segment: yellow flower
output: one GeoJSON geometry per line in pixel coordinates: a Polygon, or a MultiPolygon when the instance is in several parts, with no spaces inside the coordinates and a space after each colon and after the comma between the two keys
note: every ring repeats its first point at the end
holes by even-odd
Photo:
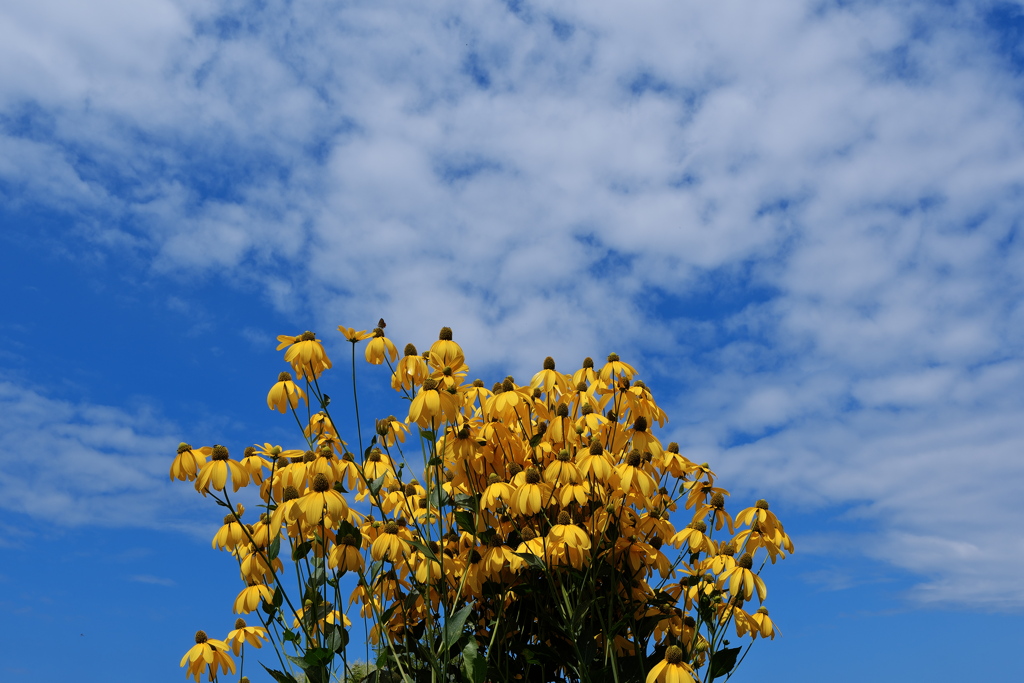
{"type": "Polygon", "coordinates": [[[759,601],[763,602],[767,594],[767,589],[763,580],[756,574],[751,571],[752,565],[752,556],[748,553],[744,553],[737,562],[735,566],[722,575],[718,580],[718,588],[723,589],[728,583],[728,591],[734,595],[742,594],[746,600],[751,600],[756,589],[759,601]]]}
{"type": "Polygon", "coordinates": [[[545,470],[543,476],[543,480],[554,485],[571,484],[579,483],[582,479],[581,473],[575,464],[571,462],[571,457],[567,449],[562,449],[556,457],[545,470]]]}
{"type": "MultiPolygon", "coordinates": [[[[584,481],[580,483],[566,484],[558,488],[556,492],[556,497],[560,505],[567,509],[573,501],[582,507],[586,506],[591,497],[592,489],[589,482],[584,481]]],[[[600,501],[601,492],[593,498],[600,501]]]]}
{"type": "Polygon", "coordinates": [[[273,385],[267,395],[267,404],[270,409],[275,409],[284,414],[288,408],[295,409],[298,405],[300,399],[305,399],[306,397],[302,389],[295,384],[290,373],[283,372],[279,374],[278,382],[273,385]]]}
{"type": "Polygon", "coordinates": [[[397,562],[408,555],[411,547],[400,537],[400,528],[397,522],[389,521],[384,525],[382,533],[371,544],[371,558],[376,561],[387,559],[393,562],[397,562]]]}
{"type": "Polygon", "coordinates": [[[589,559],[591,546],[591,541],[585,530],[573,524],[569,512],[563,511],[559,513],[557,523],[551,527],[547,539],[550,558],[557,564],[567,562],[579,570],[589,559]]]}
{"type": "Polygon", "coordinates": [[[706,537],[704,532],[707,531],[707,525],[702,521],[698,520],[690,524],[685,528],[670,537],[669,543],[678,548],[685,543],[688,547],[688,551],[690,554],[704,552],[710,554],[714,549],[714,545],[712,541],[706,537]]]}
{"type": "Polygon", "coordinates": [[[557,390],[557,395],[561,395],[567,393],[568,389],[568,378],[555,370],[555,362],[549,355],[544,361],[542,370],[534,375],[530,384],[531,388],[540,388],[545,394],[551,394],[553,390],[557,390]]]}
{"type": "Polygon", "coordinates": [[[756,523],[759,525],[762,532],[768,535],[773,535],[776,529],[782,531],[783,527],[775,515],[769,509],[769,504],[762,499],[757,501],[754,507],[747,508],[743,510],[735,516],[735,523],[738,525],[745,525],[752,526],[756,523]]]}
{"type": "Polygon", "coordinates": [[[347,340],[354,343],[370,338],[373,334],[364,330],[357,331],[353,328],[344,327],[339,325],[338,329],[347,340]]]}
{"type": "Polygon", "coordinates": [[[342,520],[347,520],[349,511],[347,504],[339,492],[332,488],[326,475],[321,472],[313,476],[311,490],[299,499],[296,505],[299,511],[299,515],[310,525],[318,525],[323,521],[328,527],[332,527],[342,520]]]}
{"type": "MultiPolygon", "coordinates": [[[[335,610],[325,613],[326,604],[315,611],[321,615],[317,622],[315,630],[316,633],[322,632],[325,628],[325,624],[333,624],[342,623],[345,628],[351,626],[351,622],[348,617],[335,610]]],[[[302,607],[296,611],[293,623],[293,628],[298,630],[302,621],[306,608],[302,607]]]]}
{"type": "Polygon", "coordinates": [[[593,434],[598,432],[610,421],[602,415],[590,404],[584,404],[580,411],[580,418],[577,419],[575,426],[579,429],[593,434]]]}
{"type": "Polygon", "coordinates": [[[397,364],[393,373],[391,383],[394,390],[399,391],[404,390],[409,391],[422,384],[429,374],[427,364],[424,358],[419,355],[414,345],[406,344],[403,357],[397,364]]]}
{"type": "Polygon", "coordinates": [[[243,645],[248,643],[259,650],[262,646],[261,640],[267,640],[266,632],[264,628],[257,626],[247,626],[243,619],[238,618],[235,623],[235,629],[229,632],[226,640],[230,646],[233,653],[237,656],[240,652],[243,645]]]}
{"type": "Polygon", "coordinates": [[[421,427],[425,429],[435,428],[446,421],[454,420],[458,412],[458,398],[446,390],[439,390],[437,381],[433,379],[427,379],[411,403],[409,411],[408,421],[417,423],[421,427]]]}
{"type": "Polygon", "coordinates": [[[276,529],[280,529],[284,525],[293,525],[300,514],[298,507],[298,503],[300,497],[296,486],[292,485],[285,485],[282,490],[281,501],[273,512],[271,519],[271,528],[276,529]]]}
{"type": "MultiPolygon", "coordinates": [[[[245,530],[234,514],[224,516],[223,525],[217,532],[212,542],[212,547],[227,550],[233,550],[244,543],[248,542],[245,530]]],[[[237,516],[241,517],[241,510],[237,516]]]]}
{"type": "Polygon", "coordinates": [[[335,467],[337,478],[347,490],[352,491],[360,480],[361,474],[358,465],[355,463],[353,454],[346,452],[337,462],[335,467]]]}
{"type": "Polygon", "coordinates": [[[495,390],[492,396],[488,398],[483,408],[485,416],[489,419],[497,419],[508,422],[514,423],[518,420],[525,422],[529,421],[530,403],[529,398],[532,392],[528,387],[516,387],[511,377],[507,377],[500,385],[495,385],[495,390]]]}
{"type": "Polygon", "coordinates": [[[372,339],[365,349],[365,357],[367,361],[372,364],[379,365],[383,363],[387,357],[391,362],[397,361],[398,355],[397,349],[392,341],[385,337],[382,329],[378,327],[374,329],[372,339]]]}
{"type": "Polygon", "coordinates": [[[409,430],[408,425],[403,422],[398,420],[393,414],[387,418],[376,421],[376,432],[381,439],[385,446],[389,448],[394,446],[396,441],[404,443],[409,430]]]}
{"type": "Polygon", "coordinates": [[[278,336],[278,350],[288,347],[284,357],[285,361],[291,364],[296,374],[299,379],[306,378],[313,379],[318,378],[323,371],[332,367],[331,361],[324,351],[321,340],[316,339],[314,332],[308,331],[297,337],[282,335],[278,336]]]}
{"type": "Polygon", "coordinates": [[[499,475],[491,473],[488,479],[488,485],[481,497],[480,504],[483,509],[495,511],[506,505],[514,493],[512,486],[505,482],[501,481],[499,475]]]}
{"type": "Polygon", "coordinates": [[[283,572],[283,564],[279,556],[268,563],[266,554],[250,545],[239,549],[239,554],[244,553],[240,565],[240,571],[243,579],[251,584],[258,583],[270,583],[275,580],[277,572],[283,572]]]}
{"type": "Polygon", "coordinates": [[[519,545],[515,551],[516,555],[514,559],[511,563],[511,569],[518,572],[521,569],[526,566],[526,560],[518,555],[526,554],[530,554],[542,559],[545,555],[545,549],[546,537],[538,536],[532,528],[528,527],[522,530],[522,534],[523,542],[519,545]]]}
{"type": "Polygon", "coordinates": [[[233,661],[227,653],[228,648],[227,644],[219,640],[209,639],[204,631],[200,630],[195,635],[195,644],[182,658],[179,666],[185,667],[187,663],[186,676],[193,677],[197,683],[200,679],[201,674],[206,670],[209,681],[213,681],[217,676],[218,668],[226,674],[230,671],[233,675],[235,669],[233,661]]]}
{"type": "Polygon", "coordinates": [[[551,496],[552,487],[548,484],[541,482],[541,475],[536,469],[531,467],[525,472],[525,483],[515,490],[509,503],[509,507],[518,515],[525,516],[536,514],[548,503],[551,496]]]}
{"type": "Polygon", "coordinates": [[[207,455],[200,448],[198,452],[193,450],[189,444],[183,442],[178,445],[177,454],[170,469],[170,479],[188,480],[190,481],[195,479],[199,470],[204,463],[207,455]]]}
{"type": "Polygon", "coordinates": [[[716,550],[717,554],[712,554],[711,550],[708,551],[709,556],[703,560],[697,565],[700,570],[708,572],[715,575],[719,575],[730,570],[737,565],[734,557],[735,545],[731,542],[718,544],[709,540],[708,542],[712,548],[717,546],[716,550]]]}
{"type": "Polygon", "coordinates": [[[340,575],[349,571],[362,571],[364,564],[364,560],[357,541],[355,537],[349,534],[339,539],[339,543],[331,550],[328,560],[328,564],[331,568],[339,570],[340,575]]]}
{"type": "Polygon", "coordinates": [[[608,356],[607,363],[602,368],[599,375],[600,379],[608,385],[620,377],[630,380],[636,374],[636,370],[630,365],[621,361],[618,354],[613,353],[608,356]]]}
{"type": "MultiPolygon", "coordinates": [[[[728,492],[724,489],[713,486],[713,480],[705,481],[697,479],[693,481],[689,481],[684,484],[684,488],[689,490],[685,506],[688,509],[707,503],[717,492],[727,496],[728,492]]],[[[695,471],[705,472],[702,466],[698,466],[695,471]]],[[[713,478],[714,473],[707,470],[713,478]]]]}
{"type": "Polygon", "coordinates": [[[485,388],[483,380],[477,379],[471,385],[461,388],[464,397],[464,401],[470,411],[474,403],[478,403],[480,410],[484,406],[487,400],[493,393],[489,390],[485,388]]]}
{"type": "Polygon", "coordinates": [[[273,603],[273,591],[266,585],[259,583],[255,583],[248,586],[240,592],[235,601],[233,611],[236,613],[249,613],[254,611],[260,606],[261,600],[269,603],[273,603]]]}
{"type": "Polygon", "coordinates": [[[464,364],[464,354],[462,348],[453,339],[452,329],[448,327],[442,327],[440,331],[438,341],[434,342],[429,351],[429,356],[432,364],[438,367],[449,366],[453,368],[464,364]]]}
{"type": "Polygon", "coordinates": [[[628,454],[625,461],[619,464],[615,469],[615,473],[618,477],[618,485],[621,490],[627,493],[633,489],[645,498],[650,498],[657,489],[657,483],[650,474],[645,471],[642,455],[635,449],[628,454]]]}
{"type": "Polygon", "coordinates": [[[240,467],[250,476],[253,483],[257,484],[261,484],[263,480],[263,468],[270,469],[271,465],[260,453],[255,446],[245,447],[243,457],[239,463],[240,467]]]}
{"type": "Polygon", "coordinates": [[[660,459],[662,455],[662,447],[658,439],[648,432],[648,423],[647,418],[639,415],[636,419],[631,430],[627,430],[627,434],[632,441],[632,447],[642,452],[650,452],[655,459],[660,459]]]}
{"type": "Polygon", "coordinates": [[[597,374],[594,370],[594,363],[591,357],[586,357],[582,363],[582,367],[573,374],[570,380],[573,386],[578,386],[582,383],[587,384],[594,384],[598,378],[597,374]]]}
{"type": "Polygon", "coordinates": [[[599,482],[607,482],[613,477],[613,464],[609,455],[605,453],[601,443],[597,440],[592,440],[586,453],[577,455],[577,466],[582,476],[594,479],[599,482]]]}
{"type": "Polygon", "coordinates": [[[658,536],[664,539],[670,538],[676,533],[674,528],[667,518],[662,518],[660,511],[650,511],[641,514],[635,525],[635,532],[641,535],[643,538],[648,540],[654,536],[658,536]]]}
{"type": "Polygon", "coordinates": [[[238,462],[229,459],[227,447],[216,445],[211,448],[211,461],[204,464],[196,479],[195,488],[205,496],[211,483],[216,490],[223,490],[227,481],[228,473],[230,473],[234,491],[249,483],[249,474],[242,468],[238,462]]]}
{"type": "Polygon", "coordinates": [[[396,482],[395,475],[394,464],[388,455],[374,447],[367,456],[363,468],[363,472],[367,482],[372,482],[382,476],[385,476],[384,485],[389,486],[396,482]]]}
{"type": "Polygon", "coordinates": [[[774,636],[779,632],[770,618],[767,609],[762,606],[754,613],[749,615],[750,627],[750,631],[753,639],[756,639],[757,635],[767,638],[774,639],[774,636]]]}
{"type": "Polygon", "coordinates": [[[460,389],[469,369],[462,361],[461,357],[449,365],[438,365],[438,356],[431,356],[428,354],[427,362],[430,369],[430,377],[437,381],[440,389],[449,389],[451,388],[460,389]]]}
{"type": "Polygon", "coordinates": [[[315,436],[318,440],[326,436],[337,436],[337,432],[328,414],[321,411],[310,416],[308,425],[304,430],[305,436],[312,438],[315,436]]]}
{"type": "Polygon", "coordinates": [[[646,683],[695,683],[692,668],[683,661],[683,651],[679,646],[673,645],[667,648],[663,660],[653,667],[646,678],[646,683]]]}
{"type": "Polygon", "coordinates": [[[780,545],[788,551],[793,552],[792,542],[787,535],[777,529],[772,535],[762,530],[759,523],[755,523],[751,528],[741,530],[734,536],[733,540],[739,552],[748,552],[754,555],[759,548],[764,548],[768,553],[773,565],[779,557],[786,557],[780,545]]]}
{"type": "Polygon", "coordinates": [[[672,476],[678,479],[682,479],[690,472],[695,470],[696,466],[685,457],[679,454],[679,448],[678,444],[671,441],[662,453],[662,458],[657,464],[660,470],[669,472],[672,476]]]}

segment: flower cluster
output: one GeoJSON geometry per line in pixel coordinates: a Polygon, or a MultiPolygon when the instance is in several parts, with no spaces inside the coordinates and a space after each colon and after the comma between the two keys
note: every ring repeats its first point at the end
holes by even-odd
{"type": "MultiPolygon", "coordinates": [[[[588,358],[572,374],[559,372],[550,357],[527,384],[508,376],[488,388],[481,380],[469,382],[464,353],[447,327],[424,354],[407,344],[401,357],[380,323],[372,333],[339,327],[352,346],[367,339],[366,361],[391,367],[391,386],[409,399],[406,419],[380,418],[369,446],[352,453],[338,431],[318,379],[332,364],[314,333],[278,337],[294,375],[305,382],[305,390],[283,372],[266,397],[270,409],[293,412],[304,426],[305,447],[291,451],[267,444],[250,447],[236,462],[222,446],[194,449],[183,443],[171,468],[171,478],[194,481],[196,489],[232,509],[212,544],[235,555],[245,585],[234,601],[235,613],[257,613],[271,632],[298,649],[293,661],[325,673],[336,654],[344,655],[350,611],[370,620],[369,639],[379,650],[378,664],[405,678],[429,669],[463,680],[604,680],[597,672],[614,667],[621,680],[691,682],[712,669],[717,677],[733,668],[739,648],[728,648],[726,636],[774,638],[777,631],[763,603],[768,592],[759,570],[793,552],[793,543],[763,499],[731,516],[711,466],[689,460],[675,443],[662,444],[652,429],[668,419],[634,368],[612,353],[600,367],[588,358]],[[242,508],[231,508],[227,480],[235,491],[250,484],[258,486],[264,512],[255,524],[242,523],[242,508]],[[289,597],[283,582],[282,543],[290,552],[303,594],[289,597]],[[418,478],[408,478],[407,440],[413,428],[420,434],[418,478]]],[[[190,675],[228,669],[227,645],[198,639],[183,661],[190,675]]]]}

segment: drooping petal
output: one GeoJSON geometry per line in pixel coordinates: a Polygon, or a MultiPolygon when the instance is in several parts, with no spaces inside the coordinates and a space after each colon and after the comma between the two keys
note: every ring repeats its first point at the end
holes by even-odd
{"type": "Polygon", "coordinates": [[[216,461],[212,466],[211,479],[213,486],[216,490],[223,490],[226,484],[228,469],[225,461],[216,461]]]}

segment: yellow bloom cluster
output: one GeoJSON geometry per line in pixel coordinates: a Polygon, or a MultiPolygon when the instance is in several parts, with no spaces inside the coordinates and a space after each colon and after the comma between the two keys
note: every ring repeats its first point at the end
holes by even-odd
{"type": "MultiPolygon", "coordinates": [[[[663,445],[651,430],[668,420],[633,367],[612,353],[599,368],[589,357],[572,375],[559,372],[549,357],[527,385],[508,377],[487,389],[482,381],[468,382],[464,353],[447,327],[423,355],[409,344],[401,358],[380,323],[372,333],[339,327],[352,344],[371,339],[364,354],[368,363],[391,367],[391,387],[410,398],[406,420],[391,416],[378,420],[372,443],[359,456],[348,451],[315,381],[332,363],[313,333],[278,338],[297,378],[306,380],[305,392],[284,372],[266,398],[270,409],[296,412],[300,400],[318,398],[323,410],[305,417],[306,448],[290,451],[267,444],[251,447],[240,461],[231,460],[223,446],[195,449],[183,443],[171,468],[171,479],[192,480],[202,494],[224,492],[229,475],[234,489],[257,483],[266,510],[255,525],[241,523],[241,509],[226,517],[212,544],[236,555],[245,587],[234,601],[235,612],[265,611],[269,620],[282,619],[280,544],[286,543],[309,587],[302,604],[287,605],[309,648],[330,649],[332,635],[349,622],[336,590],[341,576],[357,575],[349,603],[372,621],[371,642],[412,657],[425,632],[460,614],[473,652],[486,649],[492,678],[579,678],[581,667],[656,655],[635,680],[686,681],[698,676],[729,627],[739,636],[774,638],[776,630],[764,607],[748,612],[746,602],[767,598],[759,568],[793,552],[793,543],[764,500],[731,517],[725,505],[727,495],[707,463],[693,463],[674,442],[663,445]],[[424,450],[419,479],[407,479],[403,446],[411,426],[419,428],[424,450]],[[544,652],[571,651],[578,656],[544,659],[544,652]]],[[[223,665],[224,648],[216,644],[201,651],[203,666],[223,665]]],[[[198,677],[197,656],[190,653],[188,674],[198,677]]]]}

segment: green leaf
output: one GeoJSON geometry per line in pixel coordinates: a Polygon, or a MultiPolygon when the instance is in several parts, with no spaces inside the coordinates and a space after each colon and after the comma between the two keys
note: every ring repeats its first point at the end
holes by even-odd
{"type": "Polygon", "coordinates": [[[547,567],[541,558],[531,553],[513,553],[525,560],[531,567],[542,570],[546,570],[547,567]]]}
{"type": "Polygon", "coordinates": [[[286,642],[299,642],[300,639],[298,634],[290,629],[286,628],[284,632],[283,639],[286,642]]]}
{"type": "Polygon", "coordinates": [[[272,677],[278,683],[298,683],[294,677],[291,674],[271,669],[261,664],[263,667],[272,677]]]}
{"type": "Polygon", "coordinates": [[[329,603],[315,601],[319,604],[307,605],[303,612],[301,619],[301,623],[309,630],[315,630],[315,624],[326,617],[330,607],[329,603]]]}
{"type": "Polygon", "coordinates": [[[443,461],[439,456],[434,456],[428,461],[427,466],[430,467],[438,467],[443,465],[443,461]]]}
{"type": "Polygon", "coordinates": [[[436,431],[420,429],[419,432],[421,439],[425,440],[431,443],[435,442],[437,440],[436,431]]]}
{"type": "Polygon", "coordinates": [[[445,491],[441,486],[436,486],[431,488],[428,494],[428,502],[435,508],[439,509],[451,505],[451,498],[447,491],[445,491]]]}
{"type": "Polygon", "coordinates": [[[386,475],[382,475],[376,479],[368,484],[368,488],[372,496],[376,497],[379,493],[385,481],[386,475]]]}
{"type": "Polygon", "coordinates": [[[294,664],[302,669],[308,682],[311,683],[327,683],[329,680],[329,674],[327,669],[327,665],[335,656],[334,652],[325,648],[315,648],[306,652],[303,657],[298,657],[286,654],[285,657],[294,664]]]}
{"type": "Polygon", "coordinates": [[[530,438],[529,444],[531,448],[536,448],[543,439],[544,434],[539,433],[530,438]]]}
{"type": "Polygon", "coordinates": [[[380,574],[383,567],[383,560],[379,561],[375,561],[371,562],[370,570],[369,575],[372,577],[378,577],[380,574]]]}
{"type": "Polygon", "coordinates": [[[283,590],[279,584],[275,588],[272,600],[272,603],[275,608],[279,608],[283,603],[283,590]]]}
{"type": "Polygon", "coordinates": [[[281,540],[278,534],[271,543],[268,549],[267,554],[268,560],[272,562],[272,561],[278,557],[280,549],[281,540]]]}
{"type": "Polygon", "coordinates": [[[396,604],[393,604],[382,612],[380,618],[379,622],[384,623],[388,621],[400,605],[396,604]]]}
{"type": "Polygon", "coordinates": [[[472,535],[475,531],[475,526],[472,514],[465,510],[459,510],[454,513],[455,519],[458,526],[461,531],[472,535]]]}
{"type": "Polygon", "coordinates": [[[475,638],[471,638],[463,650],[463,670],[470,683],[484,683],[486,678],[487,666],[486,658],[480,654],[477,643],[475,638]]]}
{"type": "Polygon", "coordinates": [[[332,650],[325,648],[315,648],[306,652],[304,657],[307,667],[321,667],[327,664],[333,659],[335,654],[332,650]]]}
{"type": "Polygon", "coordinates": [[[298,561],[306,556],[312,548],[312,542],[308,541],[304,541],[294,548],[292,554],[292,561],[298,561]]]}
{"type": "Polygon", "coordinates": [[[473,604],[469,603],[461,608],[453,615],[451,615],[445,624],[443,634],[443,645],[444,651],[448,649],[462,636],[464,625],[473,608],[473,604]]]}
{"type": "Polygon", "coordinates": [[[713,653],[711,658],[710,671],[712,679],[729,674],[735,666],[738,655],[742,647],[723,649],[713,653]]]}
{"type": "Polygon", "coordinates": [[[307,587],[318,587],[323,585],[326,581],[326,574],[324,566],[318,566],[307,580],[307,587]]]}
{"type": "Polygon", "coordinates": [[[335,628],[331,629],[325,644],[327,648],[336,653],[340,654],[344,649],[348,642],[348,634],[342,627],[336,626],[335,628]]]}
{"type": "Polygon", "coordinates": [[[438,560],[434,552],[428,547],[418,540],[412,539],[407,541],[409,543],[418,550],[428,559],[437,562],[438,560]]]}
{"type": "Polygon", "coordinates": [[[338,524],[337,535],[338,538],[342,538],[347,535],[351,535],[356,539],[357,544],[361,544],[362,538],[361,531],[347,520],[343,520],[338,524]]]}
{"type": "Polygon", "coordinates": [[[318,667],[312,667],[304,671],[306,680],[309,683],[330,683],[330,675],[326,669],[318,667]]]}
{"type": "Polygon", "coordinates": [[[463,493],[456,493],[454,497],[455,504],[460,507],[475,511],[478,509],[477,496],[463,493]]]}

